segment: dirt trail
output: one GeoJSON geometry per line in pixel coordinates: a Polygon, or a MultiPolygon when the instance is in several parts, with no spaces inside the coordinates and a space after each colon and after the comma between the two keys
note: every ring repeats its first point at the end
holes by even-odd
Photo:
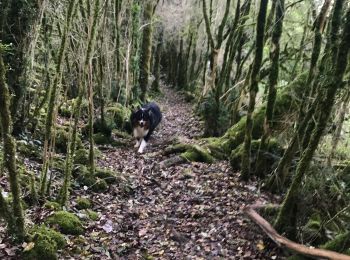
{"type": "MultiPolygon", "coordinates": [[[[156,132],[142,155],[137,154],[132,142],[128,148],[110,149],[103,151],[103,155],[98,161],[99,166],[106,167],[122,173],[129,180],[129,187],[122,184],[112,186],[108,193],[90,195],[95,205],[93,210],[101,213],[101,219],[88,227],[86,246],[86,254],[100,254],[99,259],[257,259],[276,259],[276,249],[267,247],[266,240],[261,234],[260,230],[251,223],[241,212],[242,207],[258,200],[264,201],[266,196],[259,193],[255,186],[240,183],[227,162],[217,162],[211,165],[199,163],[191,163],[174,166],[161,170],[157,167],[162,160],[167,159],[159,154],[176,135],[190,142],[201,134],[199,120],[193,115],[191,105],[185,102],[181,96],[169,88],[163,88],[164,96],[156,100],[163,112],[163,121],[160,128],[156,132]]],[[[92,194],[88,191],[86,195],[92,194]]]]}

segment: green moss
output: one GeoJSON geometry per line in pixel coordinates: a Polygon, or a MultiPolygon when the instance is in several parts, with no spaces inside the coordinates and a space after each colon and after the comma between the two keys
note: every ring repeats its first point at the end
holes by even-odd
{"type": "Polygon", "coordinates": [[[344,252],[349,249],[350,245],[350,231],[348,231],[346,232],[338,235],[332,240],[326,243],[325,245],[321,246],[321,248],[338,252],[344,252]]]}
{"type": "Polygon", "coordinates": [[[111,118],[115,124],[117,128],[122,129],[124,129],[127,122],[128,121],[131,114],[131,113],[130,109],[125,107],[122,105],[118,103],[114,105],[114,106],[106,108],[106,116],[107,118],[111,118]]]}
{"type": "Polygon", "coordinates": [[[116,127],[113,121],[108,119],[103,122],[101,119],[96,119],[93,125],[94,133],[101,133],[106,136],[110,137],[113,129],[116,127]]]}
{"type": "Polygon", "coordinates": [[[46,224],[47,223],[54,226],[58,226],[60,231],[65,234],[69,234],[76,235],[82,234],[84,231],[82,224],[78,217],[71,213],[64,211],[59,211],[57,212],[56,212],[46,220],[46,224]]]}
{"type": "Polygon", "coordinates": [[[59,203],[51,201],[46,201],[44,205],[45,208],[52,210],[57,211],[61,210],[61,205],[59,203]]]}
{"type": "Polygon", "coordinates": [[[189,144],[179,143],[181,144],[177,144],[166,147],[166,148],[163,153],[165,155],[176,153],[186,152],[184,151],[191,149],[191,145],[189,144]]]}
{"type": "MultiPolygon", "coordinates": [[[[303,92],[307,74],[303,73],[288,85],[278,90],[276,100],[274,112],[274,122],[279,122],[271,126],[276,130],[279,126],[280,122],[284,122],[285,117],[290,117],[298,111],[298,106],[303,92]]],[[[244,140],[246,122],[246,118],[244,115],[236,124],[226,131],[225,135],[219,138],[211,139],[208,147],[216,154],[230,154],[232,150],[236,149],[244,140]]],[[[260,138],[263,132],[263,125],[266,106],[264,105],[256,109],[253,115],[253,124],[252,139],[256,139],[260,138]]]]}
{"type": "Polygon", "coordinates": [[[79,149],[75,151],[74,162],[76,164],[88,164],[89,162],[89,154],[88,150],[87,150],[83,148],[81,149],[79,149]]]}
{"type": "Polygon", "coordinates": [[[20,154],[27,158],[39,160],[41,160],[42,154],[40,147],[33,144],[33,143],[25,141],[26,140],[20,140],[16,142],[16,148],[19,153],[20,154]]]}
{"type": "Polygon", "coordinates": [[[61,116],[69,118],[73,113],[73,111],[72,102],[65,102],[65,103],[61,105],[58,109],[59,116],[60,114],[61,116]]]}
{"type": "Polygon", "coordinates": [[[106,169],[96,168],[95,171],[95,175],[99,178],[104,180],[109,184],[115,183],[117,180],[116,175],[113,171],[106,169]]]}
{"type": "Polygon", "coordinates": [[[213,163],[214,159],[213,156],[210,155],[209,152],[202,148],[196,145],[191,145],[190,149],[180,155],[183,159],[193,162],[200,162],[209,163],[213,163]]]}
{"type": "Polygon", "coordinates": [[[75,164],[73,168],[72,174],[74,178],[78,179],[81,176],[86,175],[84,174],[88,173],[88,170],[86,166],[81,164],[75,164]]]}
{"type": "Polygon", "coordinates": [[[34,247],[28,250],[23,253],[23,259],[33,260],[42,259],[53,260],[57,259],[56,253],[58,249],[62,249],[66,245],[66,241],[63,235],[51,229],[44,226],[34,226],[29,232],[29,237],[28,242],[34,243],[34,247]]]}
{"type": "Polygon", "coordinates": [[[81,197],[78,197],[76,200],[76,208],[80,210],[82,209],[86,209],[91,208],[91,203],[89,199],[81,197]]]}
{"type": "MultiPolygon", "coordinates": [[[[66,128],[60,127],[61,128],[57,128],[56,131],[55,146],[56,152],[61,153],[66,153],[67,151],[67,147],[70,136],[69,137],[69,132],[66,128]]],[[[76,142],[76,146],[79,148],[82,147],[82,142],[79,136],[77,136],[76,142]]]]}
{"type": "Polygon", "coordinates": [[[108,185],[106,181],[102,179],[96,179],[95,183],[91,186],[91,189],[96,192],[103,192],[107,190],[108,189],[108,185]]]}
{"type": "Polygon", "coordinates": [[[111,145],[117,147],[123,146],[121,147],[123,147],[127,145],[128,143],[124,141],[113,140],[115,139],[112,137],[105,136],[105,135],[101,133],[97,133],[93,135],[93,137],[95,144],[100,145],[111,145]]]}
{"type": "Polygon", "coordinates": [[[55,155],[52,161],[52,168],[62,173],[64,172],[65,166],[65,162],[64,158],[60,155],[56,154],[58,155],[55,155]]]}
{"type": "MultiPolygon", "coordinates": [[[[271,138],[268,144],[267,151],[263,151],[261,154],[260,162],[258,171],[260,176],[262,176],[266,173],[269,173],[277,162],[283,152],[282,148],[279,144],[275,138],[271,138]]],[[[242,143],[232,151],[229,159],[232,167],[235,170],[240,170],[241,164],[241,158],[243,151],[243,143],[242,143]]],[[[260,140],[253,140],[251,144],[251,154],[252,162],[251,169],[256,169],[256,159],[259,149],[260,144],[260,140]]]]}
{"type": "Polygon", "coordinates": [[[89,209],[87,209],[86,212],[91,220],[96,221],[99,219],[99,215],[98,213],[93,211],[89,209]]]}
{"type": "Polygon", "coordinates": [[[99,145],[103,145],[110,144],[111,142],[111,138],[107,136],[102,133],[97,133],[93,135],[93,137],[95,144],[99,145]]]}

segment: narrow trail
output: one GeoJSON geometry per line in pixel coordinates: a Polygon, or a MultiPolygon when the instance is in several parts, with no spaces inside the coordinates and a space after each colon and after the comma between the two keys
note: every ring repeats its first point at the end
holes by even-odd
{"type": "Polygon", "coordinates": [[[201,163],[189,163],[161,169],[157,167],[166,157],[159,154],[176,136],[187,142],[193,142],[201,133],[201,126],[198,119],[193,115],[191,104],[185,102],[179,94],[168,88],[163,87],[164,96],[156,100],[163,112],[163,121],[160,127],[154,134],[143,155],[138,154],[132,144],[127,148],[116,148],[104,150],[102,157],[98,161],[99,166],[109,168],[119,172],[128,180],[129,185],[119,184],[111,186],[109,192],[102,194],[93,194],[89,193],[94,204],[93,210],[101,213],[101,219],[88,227],[85,245],[95,245],[85,248],[90,253],[100,253],[103,259],[262,259],[278,259],[276,249],[265,244],[268,240],[262,235],[260,230],[251,223],[241,212],[242,207],[254,202],[267,200],[267,196],[260,194],[253,184],[243,184],[239,182],[237,175],[231,171],[229,163],[224,161],[216,162],[210,165],[201,163]]]}

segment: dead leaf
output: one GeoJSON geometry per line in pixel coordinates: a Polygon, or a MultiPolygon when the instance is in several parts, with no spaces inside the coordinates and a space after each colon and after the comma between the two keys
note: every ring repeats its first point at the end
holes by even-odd
{"type": "Polygon", "coordinates": [[[26,252],[32,250],[34,248],[35,244],[34,242],[31,242],[27,244],[24,248],[23,252],[26,252]]]}

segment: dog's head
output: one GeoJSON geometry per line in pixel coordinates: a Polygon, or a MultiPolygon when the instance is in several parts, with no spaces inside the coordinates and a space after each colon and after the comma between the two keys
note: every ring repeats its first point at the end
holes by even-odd
{"type": "Polygon", "coordinates": [[[140,108],[137,109],[137,110],[133,112],[132,117],[132,123],[133,127],[137,127],[138,126],[142,128],[148,129],[150,125],[150,109],[140,108]]]}

